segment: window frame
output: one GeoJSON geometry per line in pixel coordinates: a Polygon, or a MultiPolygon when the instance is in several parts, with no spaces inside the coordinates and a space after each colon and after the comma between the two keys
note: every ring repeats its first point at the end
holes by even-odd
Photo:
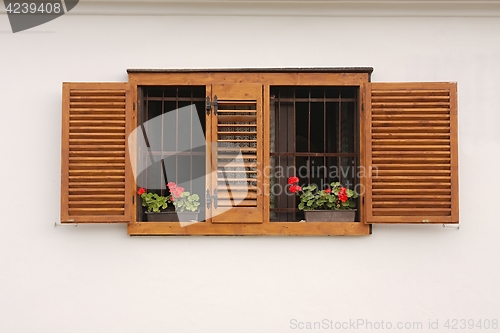
{"type": "MultiPolygon", "coordinates": [[[[207,96],[211,93],[210,86],[220,84],[261,84],[263,92],[263,123],[262,134],[264,171],[269,172],[270,158],[270,86],[345,86],[358,87],[358,104],[361,108],[361,115],[359,120],[360,156],[360,165],[364,165],[364,160],[362,143],[365,139],[363,133],[363,117],[365,90],[370,80],[372,68],[341,68],[295,69],[291,68],[284,70],[255,69],[247,70],[158,70],[128,69],[129,81],[131,85],[132,100],[139,102],[138,93],[140,87],[151,86],[190,86],[206,86],[207,96]]],[[[182,226],[177,222],[147,222],[137,221],[136,213],[128,226],[128,234],[133,235],[367,235],[371,233],[371,225],[364,223],[363,196],[359,200],[359,222],[270,222],[269,181],[269,174],[264,174],[263,190],[263,222],[256,224],[245,224],[238,221],[231,223],[219,224],[203,222],[182,226]]],[[[134,109],[132,128],[137,124],[137,115],[140,105],[134,109]]],[[[134,200],[133,211],[137,211],[138,200],[134,200]]],[[[211,120],[207,117],[207,129],[211,120]]],[[[135,180],[131,180],[133,184],[135,190],[135,180]]]]}

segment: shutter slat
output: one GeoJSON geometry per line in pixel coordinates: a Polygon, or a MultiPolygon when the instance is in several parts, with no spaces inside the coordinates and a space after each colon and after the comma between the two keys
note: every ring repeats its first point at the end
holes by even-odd
{"type": "Polygon", "coordinates": [[[220,152],[225,152],[223,153],[230,152],[255,152],[258,150],[254,147],[238,147],[234,146],[236,147],[218,147],[217,151],[218,150],[220,152]]]}
{"type": "Polygon", "coordinates": [[[129,174],[128,153],[126,149],[126,139],[130,118],[130,91],[128,83],[64,83],[63,88],[63,135],[61,213],[61,222],[92,223],[127,222],[131,221],[131,205],[127,203],[126,198],[131,198],[131,191],[127,186],[126,180],[129,174]]]}
{"type": "MultiPolygon", "coordinates": [[[[238,125],[233,122],[248,122],[256,125],[257,121],[256,111],[257,105],[257,101],[250,100],[246,101],[230,101],[226,96],[223,101],[219,100],[219,112],[217,118],[217,139],[218,147],[229,148],[232,146],[237,149],[242,146],[249,146],[257,149],[258,139],[257,131],[238,131],[238,125]],[[222,127],[218,125],[228,125],[228,121],[234,127],[222,127]]],[[[218,166],[224,168],[225,163],[230,162],[229,170],[219,170],[218,175],[226,178],[217,184],[218,194],[218,198],[222,200],[228,200],[247,201],[246,207],[251,204],[258,204],[255,200],[257,198],[256,193],[250,190],[250,183],[248,187],[234,181],[233,177],[237,175],[246,175],[248,181],[256,181],[255,174],[257,166],[257,154],[247,152],[234,152],[233,156],[222,151],[221,155],[218,151],[218,166]],[[232,171],[235,167],[238,171],[232,171]]],[[[236,205],[233,201],[232,205],[236,205]]]]}
{"type": "Polygon", "coordinates": [[[390,164],[398,164],[406,162],[409,164],[417,163],[434,165],[435,164],[443,164],[450,163],[450,158],[442,157],[424,157],[426,158],[418,157],[405,157],[401,156],[398,160],[395,160],[394,157],[383,157],[373,158],[372,162],[376,169],[379,165],[390,164]]]}
{"type": "Polygon", "coordinates": [[[373,151],[450,151],[450,145],[420,145],[420,146],[412,144],[389,145],[382,145],[373,143],[373,151]]]}
{"type": "Polygon", "coordinates": [[[441,201],[436,202],[428,201],[409,201],[395,200],[393,201],[381,200],[373,204],[373,208],[389,208],[393,207],[398,208],[402,208],[400,207],[406,208],[410,207],[415,208],[429,208],[442,207],[447,208],[451,207],[451,202],[441,201]]]}
{"type": "Polygon", "coordinates": [[[404,120],[408,121],[411,120],[415,121],[428,120],[432,121],[437,120],[449,120],[449,115],[447,110],[442,114],[426,114],[422,113],[404,114],[400,114],[396,113],[392,114],[386,114],[375,112],[373,113],[372,118],[375,121],[379,121],[404,120]]]}
{"type": "Polygon", "coordinates": [[[103,194],[101,195],[87,194],[71,195],[70,193],[69,198],[70,198],[74,200],[91,201],[98,201],[105,200],[114,201],[126,199],[124,195],[114,194],[103,194]]]}
{"type": "Polygon", "coordinates": [[[107,195],[124,194],[125,190],[122,188],[96,188],[92,189],[84,188],[70,188],[68,192],[69,196],[76,195],[93,195],[98,196],[103,195],[107,195]]]}
{"type": "Polygon", "coordinates": [[[401,199],[417,201],[435,201],[436,199],[440,200],[443,199],[447,200],[451,199],[451,195],[445,195],[425,194],[421,194],[417,196],[409,194],[405,194],[393,195],[389,194],[383,195],[385,194],[380,194],[378,195],[374,195],[373,198],[376,198],[378,202],[379,201],[401,201],[401,199]]]}
{"type": "MultiPolygon", "coordinates": [[[[379,126],[381,127],[373,127],[373,133],[382,133],[399,134],[404,133],[402,134],[413,133],[422,135],[423,126],[403,127],[379,126]]],[[[432,126],[428,126],[424,127],[428,132],[437,133],[450,133],[450,127],[446,127],[444,126],[440,127],[432,126]]]]}
{"type": "Polygon", "coordinates": [[[381,145],[401,145],[405,146],[414,145],[449,145],[450,141],[445,139],[375,139],[373,140],[372,141],[372,145],[376,146],[381,145]]]}
{"type": "Polygon", "coordinates": [[[253,200],[247,199],[249,200],[244,200],[240,202],[236,205],[235,206],[231,200],[227,200],[219,199],[218,201],[218,205],[222,207],[255,207],[257,204],[257,200],[253,200]]]}
{"type": "Polygon", "coordinates": [[[366,211],[366,219],[368,223],[428,223],[458,223],[457,127],[456,84],[452,83],[371,83],[369,88],[366,121],[369,127],[366,154],[367,165],[371,168],[367,175],[367,189],[365,197],[366,211]]]}
{"type": "Polygon", "coordinates": [[[372,96],[379,96],[394,97],[401,96],[406,97],[410,95],[431,96],[444,96],[449,97],[449,89],[422,89],[422,88],[415,90],[407,89],[403,90],[397,89],[390,89],[388,88],[383,90],[376,90],[372,91],[372,96]]]}
{"type": "Polygon", "coordinates": [[[449,115],[449,108],[435,108],[429,107],[425,108],[417,107],[398,107],[396,108],[381,108],[372,110],[373,115],[398,115],[402,116],[429,115],[449,115]]]}
{"type": "Polygon", "coordinates": [[[372,133],[372,139],[385,139],[389,138],[394,139],[427,139],[431,138],[436,139],[447,139],[451,138],[449,132],[445,133],[432,133],[434,134],[426,133],[374,133],[376,132],[372,133]]]}

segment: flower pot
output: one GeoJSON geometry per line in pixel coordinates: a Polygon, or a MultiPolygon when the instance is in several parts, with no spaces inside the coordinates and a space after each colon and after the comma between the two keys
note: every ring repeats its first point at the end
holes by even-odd
{"type": "Polygon", "coordinates": [[[194,220],[198,220],[199,209],[198,211],[192,212],[181,212],[177,213],[176,211],[149,212],[145,212],[146,216],[148,222],[188,222],[194,220]]]}
{"type": "Polygon", "coordinates": [[[353,222],[355,219],[356,209],[351,209],[347,210],[304,210],[306,222],[353,222]]]}

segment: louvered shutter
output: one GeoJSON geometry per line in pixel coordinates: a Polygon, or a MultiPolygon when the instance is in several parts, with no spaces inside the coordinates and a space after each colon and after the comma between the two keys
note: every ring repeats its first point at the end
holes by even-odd
{"type": "Polygon", "coordinates": [[[212,140],[216,145],[212,159],[214,169],[211,188],[215,192],[217,207],[213,207],[211,213],[213,223],[262,223],[263,217],[263,197],[262,192],[263,177],[262,118],[262,84],[225,84],[223,85],[212,85],[212,94],[214,99],[217,95],[217,114],[212,114],[212,140]]]}
{"type": "Polygon", "coordinates": [[[63,83],[62,148],[61,213],[61,223],[90,223],[130,222],[131,218],[131,202],[125,198],[132,199],[131,188],[126,181],[130,176],[130,164],[126,147],[126,139],[130,116],[130,91],[128,83],[63,83]]]}
{"type": "Polygon", "coordinates": [[[368,90],[368,101],[366,117],[367,130],[366,153],[367,187],[365,193],[366,223],[458,223],[458,155],[457,120],[457,90],[455,83],[370,83],[368,90]]]}

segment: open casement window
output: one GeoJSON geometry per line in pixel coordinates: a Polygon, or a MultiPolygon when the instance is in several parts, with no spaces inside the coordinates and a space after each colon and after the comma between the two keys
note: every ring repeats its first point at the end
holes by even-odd
{"type": "Polygon", "coordinates": [[[368,107],[366,115],[366,162],[368,169],[366,194],[366,223],[458,223],[458,149],[457,126],[457,86],[452,83],[370,83],[368,91],[368,107]]]}
{"type": "Polygon", "coordinates": [[[211,70],[129,70],[129,83],[64,83],[63,88],[63,116],[61,222],[127,222],[129,235],[369,235],[375,223],[458,223],[457,91],[455,83],[370,83],[371,68],[324,68],[319,69],[211,70]],[[303,222],[303,212],[298,210],[298,196],[287,193],[287,179],[290,175],[299,177],[301,186],[315,182],[323,189],[335,181],[360,193],[355,222],[303,222]],[[166,182],[182,183],[187,179],[202,179],[197,188],[186,185],[185,189],[200,196],[198,222],[149,222],[137,190],[142,187],[163,196],[170,195],[166,182]],[[191,121],[196,120],[199,127],[182,122],[183,112],[188,112],[191,121]],[[147,143],[141,147],[139,135],[147,136],[147,143]]]}
{"type": "Polygon", "coordinates": [[[132,209],[131,200],[131,183],[130,165],[126,143],[131,114],[130,85],[126,83],[63,83],[62,147],[61,212],[61,223],[90,223],[130,222],[132,209]]]}

